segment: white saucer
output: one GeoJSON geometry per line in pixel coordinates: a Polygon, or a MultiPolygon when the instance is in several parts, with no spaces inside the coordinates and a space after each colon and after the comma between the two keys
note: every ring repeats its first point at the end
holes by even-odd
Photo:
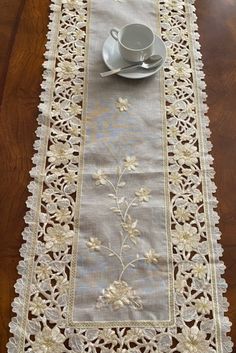
{"type": "MultiPolygon", "coordinates": [[[[152,69],[147,70],[142,68],[137,68],[133,71],[126,71],[116,74],[122,77],[133,79],[140,79],[148,77],[153,75],[160,70],[164,63],[166,58],[166,48],[164,43],[160,37],[156,35],[156,39],[154,45],[154,53],[152,54],[157,54],[162,56],[163,60],[162,64],[152,69]]],[[[103,54],[103,59],[107,67],[112,70],[113,69],[125,66],[130,63],[126,61],[121,57],[118,47],[118,43],[110,36],[104,41],[102,56],[103,54]]]]}

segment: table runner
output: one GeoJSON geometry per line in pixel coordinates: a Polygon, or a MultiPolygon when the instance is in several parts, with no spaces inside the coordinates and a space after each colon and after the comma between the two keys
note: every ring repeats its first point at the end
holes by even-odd
{"type": "Polygon", "coordinates": [[[227,335],[230,325],[224,314],[228,304],[223,294],[227,286],[221,277],[225,267],[219,259],[223,250],[217,242],[220,237],[214,192],[210,136],[208,125],[205,87],[193,0],[159,0],[52,0],[42,95],[35,148],[34,166],[31,172],[33,180],[28,187],[31,195],[27,202],[29,210],[25,218],[27,225],[23,233],[24,243],[21,249],[22,260],[17,268],[21,277],[14,286],[18,294],[12,306],[16,315],[9,326],[13,335],[8,344],[9,352],[133,352],[231,352],[231,341],[227,335]],[[129,22],[142,22],[150,26],[165,42],[168,54],[164,69],[157,75],[146,80],[132,81],[116,77],[101,79],[98,72],[105,70],[101,55],[102,45],[111,27],[120,27],[129,22]]]}

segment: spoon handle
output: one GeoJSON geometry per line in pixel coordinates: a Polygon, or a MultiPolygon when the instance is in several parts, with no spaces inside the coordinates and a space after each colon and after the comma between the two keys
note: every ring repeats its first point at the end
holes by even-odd
{"type": "Polygon", "coordinates": [[[118,73],[124,70],[131,68],[136,68],[142,65],[139,63],[135,63],[137,64],[133,64],[122,68],[119,68],[115,69],[100,73],[101,78],[102,77],[105,77],[113,75],[118,73]]]}

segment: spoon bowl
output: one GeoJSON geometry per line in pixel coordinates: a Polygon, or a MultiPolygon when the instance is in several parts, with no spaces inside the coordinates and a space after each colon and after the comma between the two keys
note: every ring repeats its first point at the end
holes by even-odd
{"type": "Polygon", "coordinates": [[[148,69],[156,67],[162,64],[163,60],[163,58],[159,55],[153,55],[147,59],[145,61],[144,60],[140,66],[145,69],[148,69]]]}

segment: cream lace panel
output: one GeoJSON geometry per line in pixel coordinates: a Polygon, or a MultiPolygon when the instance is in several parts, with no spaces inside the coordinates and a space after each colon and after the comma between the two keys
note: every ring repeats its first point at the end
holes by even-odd
{"type": "MultiPolygon", "coordinates": [[[[67,320],[67,308],[72,305],[68,297],[69,280],[75,276],[72,253],[76,250],[72,246],[78,227],[76,195],[78,187],[78,177],[81,144],[85,134],[81,127],[81,117],[84,101],[85,63],[87,55],[88,8],[90,1],[82,0],[54,0],[51,6],[50,22],[43,83],[40,108],[38,139],[35,144],[36,153],[33,159],[35,166],[30,173],[33,179],[29,186],[30,196],[27,202],[29,210],[25,218],[27,226],[23,234],[25,241],[21,249],[23,260],[19,263],[18,270],[21,277],[14,286],[19,295],[13,302],[13,311],[17,314],[12,320],[10,327],[13,336],[7,345],[10,353],[27,352],[37,353],[70,352],[160,352],[231,352],[231,341],[226,335],[230,325],[223,312],[227,309],[227,302],[222,295],[227,286],[221,276],[225,269],[219,258],[222,251],[217,241],[221,235],[215,225],[219,218],[214,210],[217,201],[212,195],[216,188],[211,180],[214,174],[211,163],[208,122],[205,116],[206,111],[203,75],[194,7],[190,0],[159,0],[162,36],[168,48],[168,59],[164,69],[169,166],[169,194],[171,201],[171,234],[173,255],[175,299],[175,324],[170,327],[150,328],[120,327],[79,329],[67,320]]],[[[98,299],[97,305],[102,307],[109,302],[115,310],[124,304],[110,299],[114,292],[121,291],[128,297],[125,304],[141,308],[142,300],[121,277],[119,281],[114,281],[98,299]]],[[[135,221],[127,215],[122,227],[132,241],[136,241],[140,234],[135,221]]],[[[149,266],[158,266],[158,249],[150,248],[141,259],[149,266]]],[[[149,202],[152,190],[141,184],[136,196],[139,202],[149,202]]],[[[87,247],[93,252],[100,251],[103,245],[99,237],[91,236],[87,241],[87,247]]],[[[102,171],[96,170],[93,183],[107,184],[109,179],[102,171]]],[[[127,110],[129,102],[123,97],[117,97],[117,108],[121,111],[127,110]]],[[[124,162],[131,168],[137,163],[131,154],[124,162]]],[[[124,6],[129,0],[111,1],[111,6],[124,6]]]]}

